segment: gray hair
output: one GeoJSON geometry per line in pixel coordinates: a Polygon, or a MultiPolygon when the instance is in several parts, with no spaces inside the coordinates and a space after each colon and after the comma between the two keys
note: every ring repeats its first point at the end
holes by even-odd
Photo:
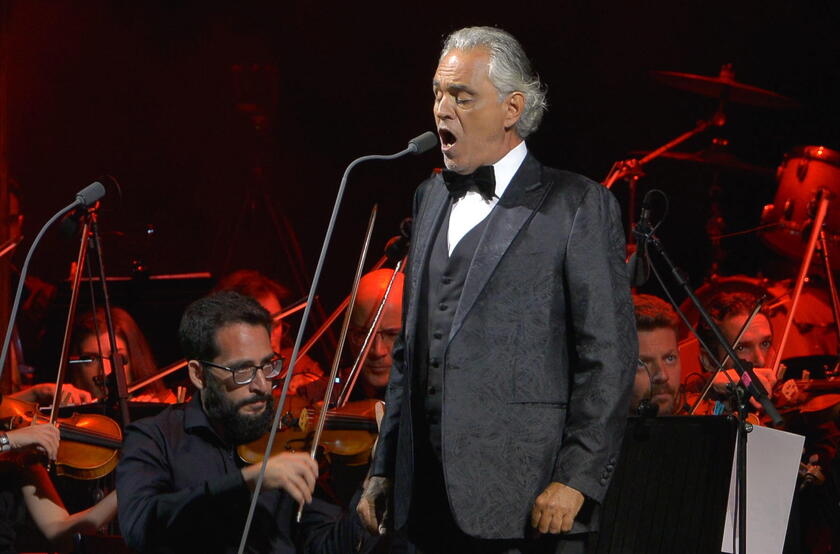
{"type": "Polygon", "coordinates": [[[452,33],[445,39],[440,60],[452,49],[467,50],[483,47],[489,51],[490,56],[488,77],[499,92],[500,100],[512,92],[521,92],[525,99],[525,105],[521,116],[514,127],[521,138],[525,138],[537,129],[547,108],[546,88],[541,82],[538,75],[534,72],[521,44],[511,35],[505,31],[492,27],[466,27],[452,33]]]}

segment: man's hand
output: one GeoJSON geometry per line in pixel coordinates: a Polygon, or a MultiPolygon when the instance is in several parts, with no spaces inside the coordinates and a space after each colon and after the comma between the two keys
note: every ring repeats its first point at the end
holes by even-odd
{"type": "Polygon", "coordinates": [[[389,496],[391,487],[391,483],[389,479],[381,476],[371,476],[367,481],[364,489],[356,509],[363,525],[373,535],[384,535],[386,531],[385,522],[388,516],[389,502],[389,496]]]}
{"type": "MultiPolygon", "coordinates": [[[[727,394],[730,381],[727,376],[727,374],[736,385],[740,382],[740,377],[735,369],[726,370],[726,375],[721,371],[713,381],[713,389],[720,394],[727,394]]],[[[777,381],[776,375],[771,368],[756,367],[752,370],[766,390],[768,395],[771,396],[775,385],[777,381]]],[[[761,404],[754,398],[750,398],[750,402],[754,408],[761,409],[761,404]]]]}
{"type": "Polygon", "coordinates": [[[45,453],[52,462],[56,459],[60,438],[59,429],[52,425],[46,424],[36,424],[21,427],[7,432],[7,436],[13,451],[28,447],[33,447],[45,453]]]}
{"type": "Polygon", "coordinates": [[[578,491],[568,486],[558,482],[552,482],[547,487],[536,499],[532,512],[532,526],[542,533],[550,533],[554,534],[571,530],[575,519],[584,502],[584,496],[578,491]]]}
{"type": "MultiPolygon", "coordinates": [[[[267,490],[282,489],[294,498],[297,503],[310,503],[318,474],[318,465],[307,453],[283,453],[269,458],[266,469],[263,482],[263,488],[267,490]]],[[[253,492],[261,468],[261,464],[253,464],[242,469],[242,476],[249,487],[253,492]]]]}

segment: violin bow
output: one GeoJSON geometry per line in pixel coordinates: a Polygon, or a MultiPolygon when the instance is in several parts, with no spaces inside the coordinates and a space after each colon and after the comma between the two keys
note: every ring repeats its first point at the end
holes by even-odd
{"type": "MultiPolygon", "coordinates": [[[[310,448],[310,455],[314,460],[325,424],[329,401],[332,396],[333,389],[341,359],[341,355],[345,344],[353,307],[355,304],[360,280],[362,275],[377,214],[378,208],[376,204],[372,208],[361,254],[357,266],[348,306],[345,311],[342,326],[327,385],[322,406],[310,448]]],[[[300,522],[304,506],[301,502],[295,519],[300,522]]]]}
{"type": "MultiPolygon", "coordinates": [[[[696,411],[708,394],[717,375],[722,372],[726,375],[730,382],[734,385],[734,383],[727,372],[723,371],[725,365],[730,359],[729,354],[726,354],[722,361],[717,364],[717,368],[707,381],[702,392],[689,411],[689,415],[694,415],[696,411]]],[[[764,301],[764,297],[758,299],[758,301],[750,315],[745,321],[737,336],[731,345],[732,350],[736,347],[751,324],[760,311],[764,301]]]]}
{"type": "Polygon", "coordinates": [[[404,259],[400,259],[397,263],[391,276],[378,307],[372,322],[369,327],[362,346],[348,376],[345,384],[336,404],[337,407],[343,407],[347,402],[355,386],[363,365],[373,344],[373,339],[378,331],[387,301],[390,295],[392,288],[394,282],[403,265],[404,259]]]}
{"type": "Polygon", "coordinates": [[[68,365],[70,341],[72,333],[79,296],[81,277],[85,262],[88,246],[88,237],[90,229],[90,218],[85,217],[81,232],[81,239],[72,283],[70,303],[65,328],[55,387],[49,420],[49,424],[55,425],[56,423],[62,398],[62,390],[68,365]]]}

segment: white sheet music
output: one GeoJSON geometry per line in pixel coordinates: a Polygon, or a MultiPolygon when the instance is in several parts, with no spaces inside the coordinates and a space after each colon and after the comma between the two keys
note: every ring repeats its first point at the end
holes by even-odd
{"type": "MultiPolygon", "coordinates": [[[[804,442],[803,436],[765,427],[756,426],[747,436],[747,543],[746,554],[782,554],[788,519],[804,442]]],[[[722,547],[722,552],[737,553],[737,531],[735,498],[736,486],[735,481],[736,475],[734,458],[722,547]]]]}

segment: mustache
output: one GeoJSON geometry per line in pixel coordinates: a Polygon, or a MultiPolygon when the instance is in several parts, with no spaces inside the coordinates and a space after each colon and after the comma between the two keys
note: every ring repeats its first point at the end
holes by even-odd
{"type": "Polygon", "coordinates": [[[269,393],[254,393],[253,395],[245,399],[241,400],[234,405],[234,409],[238,409],[246,405],[251,403],[263,401],[269,404],[272,400],[272,395],[269,393]]]}
{"type": "Polygon", "coordinates": [[[651,396],[655,396],[661,394],[667,394],[673,396],[675,395],[675,388],[668,385],[657,385],[653,387],[651,392],[651,396]]]}

